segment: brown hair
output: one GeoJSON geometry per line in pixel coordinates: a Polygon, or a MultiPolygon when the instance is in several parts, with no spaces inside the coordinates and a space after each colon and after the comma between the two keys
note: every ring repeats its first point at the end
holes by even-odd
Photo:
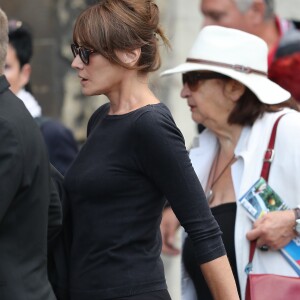
{"type": "Polygon", "coordinates": [[[275,112],[279,111],[284,108],[287,107],[294,109],[298,111],[297,102],[292,98],[288,100],[278,104],[274,105],[270,105],[260,102],[256,95],[247,87],[244,93],[237,102],[236,105],[230,114],[228,118],[228,124],[238,124],[244,126],[248,125],[252,126],[254,122],[266,112],[275,112]]]}
{"type": "Polygon", "coordinates": [[[159,25],[159,11],[158,7],[153,0],[103,0],[96,4],[89,7],[80,14],[75,23],[73,34],[73,42],[94,50],[99,53],[111,62],[122,66],[129,69],[136,69],[142,72],[150,72],[155,71],[159,68],[161,63],[158,48],[158,42],[157,35],[160,36],[165,45],[169,46],[168,40],[159,25]],[[123,51],[130,51],[141,47],[141,54],[136,66],[130,67],[119,59],[116,54],[116,50],[123,51]]]}

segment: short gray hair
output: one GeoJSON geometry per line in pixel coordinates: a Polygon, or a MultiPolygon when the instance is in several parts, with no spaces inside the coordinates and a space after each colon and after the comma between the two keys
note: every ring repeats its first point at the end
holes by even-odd
{"type": "Polygon", "coordinates": [[[0,7],[0,75],[2,75],[4,71],[5,62],[7,53],[8,39],[8,22],[7,17],[3,10],[0,7]]]}
{"type": "MultiPolygon", "coordinates": [[[[265,20],[269,19],[273,17],[275,12],[275,7],[274,0],[264,0],[266,7],[266,9],[264,18],[265,20]]],[[[238,8],[241,12],[246,12],[251,6],[253,2],[253,0],[233,0],[236,4],[238,8]]]]}

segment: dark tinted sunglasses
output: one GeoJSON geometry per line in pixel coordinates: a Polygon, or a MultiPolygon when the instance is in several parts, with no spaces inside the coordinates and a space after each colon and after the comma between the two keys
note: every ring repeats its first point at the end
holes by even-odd
{"type": "Polygon", "coordinates": [[[85,48],[77,45],[73,43],[72,45],[71,43],[71,49],[74,56],[74,58],[78,55],[84,64],[87,65],[89,64],[89,58],[90,54],[94,53],[96,51],[94,50],[85,48]]]}
{"type": "Polygon", "coordinates": [[[182,79],[183,85],[186,84],[187,84],[190,90],[194,91],[196,90],[198,86],[198,82],[201,80],[218,79],[228,79],[229,77],[225,75],[217,73],[211,72],[189,72],[187,73],[183,73],[182,75],[182,79]]]}

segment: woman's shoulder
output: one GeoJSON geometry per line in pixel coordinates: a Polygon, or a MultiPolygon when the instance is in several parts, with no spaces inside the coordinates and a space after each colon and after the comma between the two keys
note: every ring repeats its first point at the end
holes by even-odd
{"type": "Polygon", "coordinates": [[[138,110],[138,112],[136,116],[136,122],[139,128],[143,127],[146,128],[150,129],[154,127],[162,127],[174,126],[176,127],[174,120],[170,111],[166,105],[162,103],[159,103],[155,104],[147,105],[138,110]]]}
{"type": "Polygon", "coordinates": [[[260,126],[256,126],[257,131],[264,132],[268,135],[271,131],[277,119],[282,116],[278,124],[277,133],[278,138],[286,140],[300,140],[300,135],[298,134],[300,131],[300,112],[290,109],[285,109],[275,113],[268,113],[263,116],[260,126]]]}
{"type": "Polygon", "coordinates": [[[164,116],[171,116],[171,113],[168,107],[163,103],[158,103],[154,104],[149,104],[144,106],[137,110],[139,111],[141,116],[146,115],[146,116],[148,115],[164,116]]]}
{"type": "Polygon", "coordinates": [[[282,116],[279,123],[278,127],[293,126],[300,126],[300,112],[297,111],[292,109],[286,108],[282,110],[277,112],[272,112],[264,113],[264,114],[260,119],[256,120],[253,126],[258,125],[262,127],[273,127],[273,125],[280,116],[282,116]]]}
{"type": "Polygon", "coordinates": [[[298,129],[300,130],[300,112],[290,109],[285,109],[275,118],[277,119],[280,115],[283,115],[279,122],[278,128],[284,129],[286,131],[291,131],[291,133],[295,133],[295,130],[298,129]]]}
{"type": "Polygon", "coordinates": [[[300,124],[300,112],[294,110],[288,109],[286,111],[285,109],[285,114],[283,118],[284,121],[284,119],[289,123],[291,123],[300,124]]]}
{"type": "Polygon", "coordinates": [[[170,111],[166,105],[162,103],[157,103],[159,104],[148,105],[141,108],[136,116],[135,127],[137,134],[141,134],[145,137],[149,138],[152,136],[156,136],[159,138],[165,138],[169,137],[173,134],[173,137],[178,136],[183,140],[183,135],[177,126],[174,120],[170,111]]]}

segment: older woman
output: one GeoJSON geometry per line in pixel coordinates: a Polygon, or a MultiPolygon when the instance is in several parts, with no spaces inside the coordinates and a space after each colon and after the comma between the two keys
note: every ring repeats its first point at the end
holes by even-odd
{"type": "Polygon", "coordinates": [[[72,66],[79,74],[82,91],[85,95],[106,95],[109,102],[97,109],[89,121],[87,140],[65,177],[65,186],[70,200],[71,214],[72,242],[70,258],[70,292],[72,300],[120,299],[141,300],[169,300],[161,258],[161,242],[159,226],[166,196],[189,234],[197,247],[198,267],[202,269],[216,299],[231,300],[238,298],[233,276],[224,249],[219,228],[211,214],[199,181],[190,163],[182,135],[176,126],[169,111],[151,91],[148,85],[148,74],[158,69],[160,64],[158,45],[158,38],[167,41],[159,25],[159,13],[157,5],[151,0],[136,1],[122,0],[101,1],[80,13],[75,23],[72,48],[74,59],[72,66]]]}
{"type": "MultiPolygon", "coordinates": [[[[201,31],[193,46],[185,63],[173,69],[165,71],[163,75],[182,73],[183,85],[181,96],[187,100],[194,121],[203,124],[206,128],[197,139],[197,144],[190,152],[191,161],[206,193],[208,203],[223,232],[223,239],[236,280],[239,284],[241,299],[245,296],[246,277],[245,269],[249,256],[249,240],[257,240],[257,246],[269,251],[256,251],[253,268],[256,273],[265,272],[293,276],[298,275],[278,250],[291,241],[300,231],[294,231],[299,217],[298,210],[300,190],[299,180],[300,174],[300,117],[294,101],[290,99],[290,94],[267,78],[267,46],[264,41],[257,37],[242,31],[215,26],[208,26],[201,31]],[[251,187],[260,176],[264,157],[274,123],[281,114],[285,114],[279,123],[275,145],[275,156],[270,170],[269,183],[288,205],[292,210],[269,213],[253,224],[243,207],[237,204],[237,200],[251,187]]],[[[186,239],[183,248],[183,261],[187,274],[191,277],[199,299],[212,299],[211,295],[203,279],[201,272],[196,268],[193,246],[189,239],[186,239]]],[[[162,232],[166,250],[174,251],[168,241],[173,233],[169,228],[175,228],[175,220],[171,213],[170,209],[166,209],[162,224],[162,232]]],[[[183,291],[187,299],[194,299],[186,288],[184,280],[183,291]]]]}

